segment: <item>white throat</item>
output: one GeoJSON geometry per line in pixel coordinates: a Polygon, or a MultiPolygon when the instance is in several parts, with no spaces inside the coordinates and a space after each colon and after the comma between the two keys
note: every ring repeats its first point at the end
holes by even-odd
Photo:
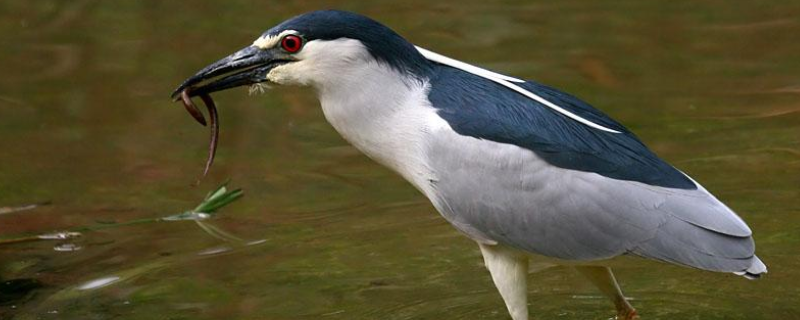
{"type": "Polygon", "coordinates": [[[310,84],[316,90],[324,115],[331,125],[351,144],[371,158],[397,172],[421,190],[428,188],[428,180],[432,179],[432,173],[428,168],[424,155],[424,147],[425,135],[429,133],[436,127],[447,126],[446,122],[437,115],[427,98],[428,87],[426,83],[401,73],[382,63],[375,61],[362,46],[365,56],[350,53],[351,56],[366,57],[367,61],[353,61],[336,69],[317,70],[326,73],[310,84]]]}
{"type": "Polygon", "coordinates": [[[425,125],[426,114],[434,112],[427,99],[427,91],[424,84],[412,79],[408,79],[388,67],[378,63],[367,63],[351,69],[344,76],[349,80],[333,83],[317,88],[318,95],[325,117],[338,132],[350,143],[373,159],[405,176],[410,173],[408,167],[418,160],[415,148],[421,143],[420,135],[425,125]]]}

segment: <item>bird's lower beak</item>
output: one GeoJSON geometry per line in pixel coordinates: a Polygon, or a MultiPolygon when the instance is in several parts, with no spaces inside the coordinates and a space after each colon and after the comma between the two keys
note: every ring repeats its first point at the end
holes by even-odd
{"type": "Polygon", "coordinates": [[[205,67],[193,76],[187,79],[172,93],[172,98],[177,100],[182,92],[187,88],[190,96],[195,96],[223,90],[235,87],[253,84],[267,81],[266,77],[270,70],[279,65],[292,61],[290,56],[282,54],[277,50],[263,49],[253,46],[249,46],[205,67]],[[215,81],[206,81],[216,77],[215,81]]]}

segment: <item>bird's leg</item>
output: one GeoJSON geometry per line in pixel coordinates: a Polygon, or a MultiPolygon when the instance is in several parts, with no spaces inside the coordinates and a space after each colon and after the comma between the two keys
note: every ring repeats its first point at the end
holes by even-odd
{"type": "Polygon", "coordinates": [[[513,320],[528,320],[527,299],[527,281],[528,259],[524,254],[498,245],[491,245],[479,244],[487,268],[490,272],[493,280],[503,299],[513,320]]]}
{"type": "Polygon", "coordinates": [[[599,266],[576,266],[576,269],[590,280],[601,292],[612,300],[615,305],[617,313],[616,319],[621,320],[628,320],[639,319],[636,311],[625,298],[610,268],[599,266]]]}

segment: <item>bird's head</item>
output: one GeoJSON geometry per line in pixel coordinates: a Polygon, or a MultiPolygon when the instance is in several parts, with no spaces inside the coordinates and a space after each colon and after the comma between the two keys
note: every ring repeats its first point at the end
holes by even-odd
{"type": "Polygon", "coordinates": [[[266,31],[250,45],[204,68],[181,84],[173,93],[173,98],[189,87],[191,96],[209,93],[235,87],[259,84],[263,82],[292,85],[309,85],[320,89],[329,84],[352,80],[360,75],[352,71],[377,64],[390,68],[411,79],[422,79],[431,69],[431,63],[416,51],[413,45],[387,27],[367,17],[348,12],[328,10],[311,12],[290,19],[266,31]]]}

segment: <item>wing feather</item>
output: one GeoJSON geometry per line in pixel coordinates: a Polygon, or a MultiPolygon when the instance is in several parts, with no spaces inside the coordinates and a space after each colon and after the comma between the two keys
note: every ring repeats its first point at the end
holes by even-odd
{"type": "Polygon", "coordinates": [[[430,81],[429,99],[440,116],[457,132],[462,135],[516,145],[532,151],[550,163],[559,167],[596,173],[617,179],[636,181],[673,188],[696,189],[696,185],[679,171],[657,157],[632,134],[621,125],[595,108],[576,98],[552,88],[531,82],[527,82],[520,85],[529,91],[535,92],[545,99],[555,103],[586,120],[620,132],[612,133],[594,129],[568,118],[537,101],[529,99],[485,78],[453,68],[442,66],[430,81]]]}
{"type": "Polygon", "coordinates": [[[732,212],[704,189],[686,190],[653,186],[642,183],[609,178],[598,174],[560,168],[549,164],[531,151],[512,145],[463,136],[443,128],[428,143],[428,154],[433,155],[427,161],[436,174],[432,199],[443,216],[461,230],[476,239],[487,239],[551,257],[570,260],[599,260],[629,253],[708,270],[733,272],[746,270],[754,264],[754,247],[749,228],[732,212]]]}

